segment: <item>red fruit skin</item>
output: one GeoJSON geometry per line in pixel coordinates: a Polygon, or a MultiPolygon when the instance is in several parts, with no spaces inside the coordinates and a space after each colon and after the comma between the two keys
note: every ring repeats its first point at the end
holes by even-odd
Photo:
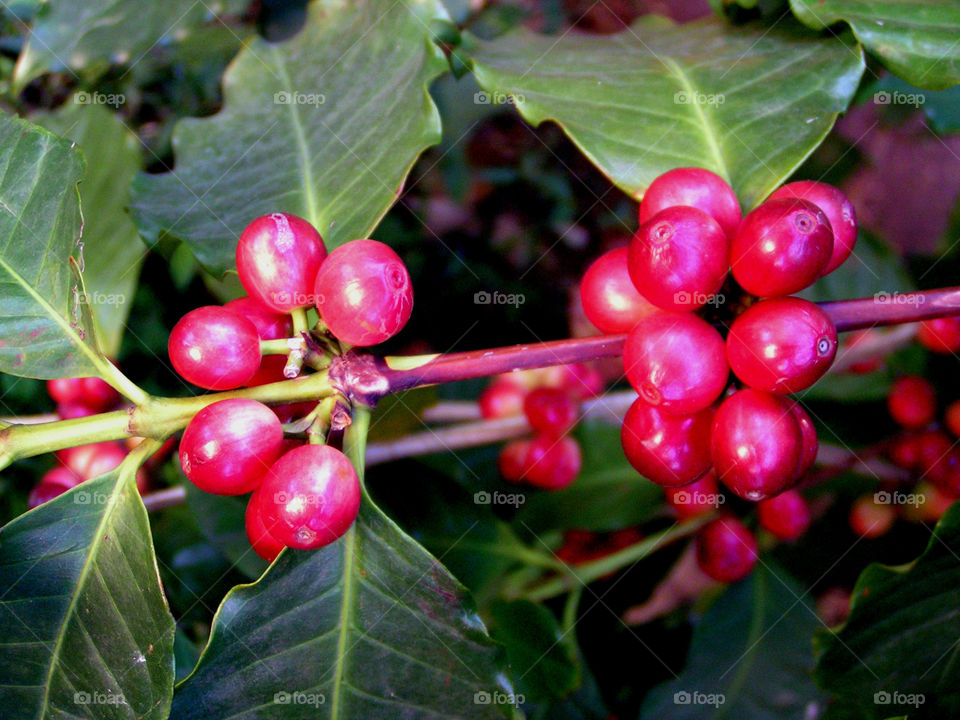
{"type": "Polygon", "coordinates": [[[628,461],[639,473],[653,482],[664,487],[677,487],[687,485],[705,473],[710,467],[710,441],[714,410],[709,407],[689,415],[671,415],[639,398],[630,407],[621,426],[621,442],[628,461]]]}
{"type": "Polygon", "coordinates": [[[225,390],[237,388],[249,381],[259,368],[261,357],[257,330],[251,321],[239,314],[218,306],[203,306],[186,313],[173,328],[168,343],[168,353],[175,370],[187,381],[204,388],[214,390],[225,390]]]}
{"type": "Polygon", "coordinates": [[[523,479],[530,447],[531,441],[527,440],[519,440],[508,443],[502,448],[498,458],[498,467],[500,474],[506,482],[517,483],[523,479]]]}
{"type": "Polygon", "coordinates": [[[32,509],[60,495],[80,483],[81,479],[68,469],[64,467],[55,467],[44,474],[39,482],[31,491],[28,497],[28,508],[32,509]]]}
{"type": "Polygon", "coordinates": [[[119,466],[128,453],[116,442],[109,441],[69,448],[58,452],[57,455],[63,465],[84,481],[107,473],[119,466]]]}
{"type": "Polygon", "coordinates": [[[944,419],[944,423],[948,431],[955,437],[960,438],[960,399],[950,404],[945,411],[944,419]]]}
{"type": "Polygon", "coordinates": [[[781,397],[748,388],[737,392],[725,400],[716,413],[711,438],[711,457],[721,482],[739,497],[756,502],[783,492],[795,482],[803,451],[802,433],[788,402],[781,397]]]}
{"type": "Polygon", "coordinates": [[[287,357],[282,355],[264,355],[261,359],[258,369],[251,378],[244,383],[244,387],[254,387],[286,380],[284,373],[284,369],[287,362],[287,357]]]}
{"type": "Polygon", "coordinates": [[[895,509],[890,505],[881,505],[876,503],[872,495],[867,494],[860,497],[852,503],[849,519],[849,523],[852,531],[861,537],[868,539],[880,537],[890,530],[896,518],[895,509]]]}
{"type": "Polygon", "coordinates": [[[818,436],[814,425],[808,414],[799,403],[792,403],[790,409],[792,414],[796,421],[801,432],[802,450],[795,477],[800,480],[814,465],[819,449],[818,436]]]}
{"type": "Polygon", "coordinates": [[[573,428],[577,420],[577,407],[568,394],[561,390],[554,388],[543,387],[532,390],[524,399],[523,410],[528,421],[535,431],[556,437],[562,435],[573,428]]]}
{"type": "Polygon", "coordinates": [[[514,383],[500,379],[496,379],[482,392],[478,400],[481,416],[486,419],[492,419],[519,415],[523,414],[526,391],[514,383]]]}
{"type": "Polygon", "coordinates": [[[541,370],[540,386],[555,388],[565,391],[574,400],[579,401],[600,395],[605,388],[605,382],[603,377],[596,368],[587,363],[573,363],[569,364],[553,366],[541,370]]]}
{"type": "MultiPolygon", "coordinates": [[[[853,350],[856,346],[869,341],[872,342],[883,336],[879,332],[873,329],[865,329],[858,331],[852,332],[847,335],[846,352],[853,350]]],[[[868,374],[877,370],[881,367],[883,361],[881,357],[876,357],[871,359],[851,364],[848,371],[855,374],[868,374]]]]}
{"type": "Polygon", "coordinates": [[[299,549],[313,549],[330,544],[343,535],[355,520],[360,506],[361,492],[358,477],[352,465],[345,455],[332,447],[323,445],[305,445],[288,452],[275,462],[268,472],[261,487],[261,516],[272,537],[286,546],[299,549]]]}
{"type": "Polygon", "coordinates": [[[852,252],[857,240],[857,225],[855,209],[847,197],[837,188],[828,184],[814,181],[797,181],[783,186],[773,193],[769,199],[797,198],[812,202],[824,212],[830,223],[834,236],[833,252],[826,266],[821,273],[821,276],[828,274],[841,265],[852,252]]]}
{"type": "Polygon", "coordinates": [[[673,206],[692,206],[713,217],[728,237],[732,237],[741,221],[741,209],[735,193],[725,180],[711,171],[699,168],[676,168],[661,175],[653,181],[645,193],[639,211],[639,220],[642,225],[660,211],[673,206]]]}
{"type": "Polygon", "coordinates": [[[642,319],[626,338],[623,354],[624,369],[629,382],[644,400],[673,414],[690,414],[709,406],[718,398],[726,385],[729,372],[726,358],[724,341],[718,332],[703,319],[693,314],[662,313],[642,319]]]}
{"type": "Polygon", "coordinates": [[[629,247],[628,262],[629,275],[640,294],[659,308],[670,311],[687,311],[696,309],[713,300],[723,284],[729,267],[729,243],[723,229],[710,215],[696,208],[685,206],[677,206],[661,210],[640,226],[629,247]]]}
{"type": "Polygon", "coordinates": [[[936,416],[936,393],[932,384],[924,378],[917,376],[907,376],[897,379],[891,386],[887,400],[888,409],[893,420],[903,427],[909,429],[921,429],[932,423],[936,416]]]}
{"type": "Polygon", "coordinates": [[[665,488],[666,498],[669,505],[674,508],[678,520],[684,520],[699,516],[716,510],[725,500],[720,494],[715,472],[711,468],[696,480],[681,487],[671,488],[665,488]]]}
{"type": "Polygon", "coordinates": [[[944,354],[953,354],[960,350],[960,318],[954,317],[939,318],[923,321],[917,333],[917,340],[924,347],[932,352],[944,354]]]}
{"type": "Polygon", "coordinates": [[[560,490],[570,485],[579,473],[582,463],[582,459],[579,445],[575,439],[569,436],[557,438],[542,433],[529,442],[523,478],[529,484],[547,490],[560,490]]]}
{"type": "Polygon", "coordinates": [[[751,572],[757,560],[757,545],[754,537],[741,521],[730,515],[726,515],[705,525],[697,534],[696,543],[696,556],[699,567],[710,577],[720,582],[731,583],[743,579],[751,572]]]}
{"type": "Polygon", "coordinates": [[[254,325],[261,340],[267,340],[287,338],[292,336],[292,316],[288,313],[278,313],[255,299],[251,297],[241,297],[228,302],[223,307],[229,310],[235,312],[247,318],[254,325]]]}
{"type": "Polygon", "coordinates": [[[273,537],[263,518],[262,502],[263,494],[259,487],[251,496],[248,502],[245,514],[245,528],[247,536],[254,550],[260,557],[268,562],[272,562],[278,556],[285,546],[273,537]]]}
{"type": "Polygon", "coordinates": [[[592,263],[582,278],[579,289],[582,306],[589,321],[602,333],[615,334],[628,332],[642,318],[659,311],[657,307],[651,303],[638,292],[631,279],[628,270],[628,248],[619,248],[607,252],[592,263]]]}
{"type": "Polygon", "coordinates": [[[334,250],[323,264],[317,274],[314,289],[317,309],[330,330],[337,338],[355,346],[367,346],[379,344],[399,332],[409,319],[413,306],[413,292],[409,273],[399,256],[387,245],[373,240],[362,239],[349,242],[334,250]]]}
{"type": "Polygon", "coordinates": [[[305,402],[292,403],[274,406],[271,409],[281,423],[286,423],[303,418],[314,410],[318,401],[303,401],[305,402]]]}
{"type": "Polygon", "coordinates": [[[831,257],[833,248],[833,235],[828,218],[822,210],[812,203],[797,199],[778,199],[765,202],[747,215],[734,236],[731,249],[731,261],[734,278],[747,292],[762,297],[789,295],[806,287],[819,277],[831,257]]]}
{"type": "Polygon", "coordinates": [[[99,377],[82,377],[48,380],[47,389],[52,399],[60,405],[74,405],[83,406],[89,409],[91,414],[107,409],[117,404],[120,399],[119,393],[99,377]]]}
{"type": "Polygon", "coordinates": [[[269,407],[253,400],[236,398],[216,402],[199,411],[186,427],[180,444],[179,455],[182,468],[187,478],[203,491],[221,495],[236,495],[248,493],[257,487],[269,468],[278,459],[283,439],[283,429],[277,417],[269,407]]]}
{"type": "Polygon", "coordinates": [[[791,489],[759,503],[757,508],[759,525],[779,539],[789,541],[795,540],[802,536],[808,528],[811,520],[809,507],[806,501],[798,491],[791,489]]]}
{"type": "Polygon", "coordinates": [[[57,407],[56,412],[59,418],[64,420],[71,419],[93,415],[97,413],[97,411],[81,403],[60,403],[57,407]]]}
{"type": "Polygon", "coordinates": [[[890,460],[896,465],[904,469],[911,470],[919,466],[921,442],[921,435],[907,433],[893,439],[890,444],[887,452],[890,460]]]}
{"type": "Polygon", "coordinates": [[[293,309],[313,304],[313,285],[319,268],[327,255],[326,248],[320,235],[308,221],[288,213],[274,213],[254,219],[239,237],[236,253],[236,262],[240,280],[248,295],[274,311],[286,313],[293,309]]]}
{"type": "Polygon", "coordinates": [[[951,447],[925,470],[924,477],[928,478],[933,485],[942,492],[952,497],[960,497],[960,451],[956,447],[951,447]]]}
{"type": "Polygon", "coordinates": [[[827,372],[835,357],[838,343],[835,326],[825,312],[816,304],[800,298],[789,297],[764,300],[754,304],[734,320],[726,341],[726,354],[731,370],[742,381],[751,387],[768,392],[780,394],[794,393],[808,388],[827,372]]]}

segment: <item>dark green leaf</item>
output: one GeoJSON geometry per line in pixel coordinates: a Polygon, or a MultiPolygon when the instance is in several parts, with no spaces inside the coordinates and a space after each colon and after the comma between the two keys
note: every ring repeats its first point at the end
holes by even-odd
{"type": "Polygon", "coordinates": [[[863,70],[863,55],[852,42],[805,32],[786,22],[771,28],[755,25],[735,27],[717,18],[678,25],[656,16],[645,16],[621,34],[598,36],[568,34],[558,38],[515,32],[489,43],[478,42],[472,58],[478,83],[490,93],[486,101],[504,102],[508,96],[529,122],[557,121],[586,155],[621,188],[639,199],[654,177],[676,166],[699,166],[713,170],[730,181],[745,206],[750,208],[786,179],[827,135],[836,117],[850,102],[863,70]]]}
{"type": "Polygon", "coordinates": [[[187,505],[190,509],[196,523],[206,539],[230,561],[238,570],[251,579],[259,578],[268,565],[252,549],[246,535],[245,524],[246,498],[239,498],[213,495],[202,491],[184,478],[187,496],[187,505]]]}
{"type": "Polygon", "coordinates": [[[147,515],[133,480],[134,467],[122,466],[120,470],[87,482],[9,523],[0,532],[0,703],[5,718],[146,718],[164,720],[169,712],[174,678],[174,624],[160,585],[147,515]]]}
{"type": "Polygon", "coordinates": [[[224,109],[214,117],[179,121],[174,134],[176,157],[175,172],[157,176],[141,175],[135,183],[134,215],[142,234],[153,243],[164,233],[187,241],[205,267],[219,274],[233,267],[237,236],[255,216],[283,210],[304,216],[317,226],[330,249],[354,238],[367,236],[399,195],[406,174],[421,151],[439,140],[441,121],[425,86],[447,67],[441,51],[430,41],[429,21],[444,12],[436,2],[398,3],[387,0],[365,0],[351,3],[312,3],[305,27],[291,40],[276,44],[254,39],[236,58],[224,76],[224,109]]]}

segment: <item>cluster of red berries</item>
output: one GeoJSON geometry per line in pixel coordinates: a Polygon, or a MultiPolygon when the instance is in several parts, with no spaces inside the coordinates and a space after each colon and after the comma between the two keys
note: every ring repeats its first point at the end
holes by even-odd
{"type": "Polygon", "coordinates": [[[502,447],[498,465],[502,478],[513,483],[525,483],[545,490],[559,490],[571,484],[579,473],[582,459],[579,444],[569,433],[577,423],[580,401],[599,394],[603,389],[603,379],[595,369],[585,364],[571,364],[536,370],[520,371],[497,376],[479,397],[481,415],[487,419],[524,415],[535,434],[533,438],[513,441],[502,447]]]}
{"type": "MultiPolygon", "coordinates": [[[[625,375],[639,396],[626,415],[621,432],[625,456],[642,475],[665,488],[681,488],[706,477],[712,466],[716,479],[737,496],[752,501],[770,500],[792,488],[810,468],[817,454],[817,435],[807,412],[784,396],[807,389],[829,369],[837,350],[837,331],[828,316],[813,302],[790,296],[838,267],[852,253],[857,231],[853,206],[838,189],[819,182],[788,183],[743,218],[734,190],[718,175],[699,168],[680,168],[661,175],[649,187],[640,206],[640,226],[628,248],[612,250],[599,258],[585,273],[580,289],[585,315],[604,333],[627,333],[623,355],[625,375]],[[743,388],[728,388],[730,370],[743,388]],[[709,309],[712,323],[694,311],[709,309]]],[[[701,565],[713,577],[727,581],[747,574],[755,561],[756,545],[746,527],[733,516],[724,516],[702,529],[698,542],[701,565]]],[[[793,495],[767,508],[794,507],[793,495]]],[[[760,515],[785,511],[769,509],[760,515]]]]}
{"type": "MultiPolygon", "coordinates": [[[[413,302],[410,276],[402,260],[387,245],[368,239],[350,241],[328,254],[320,234],[304,218],[276,212],[253,220],[240,236],[236,256],[239,279],[249,295],[220,306],[201,307],[187,313],[172,329],[168,347],[172,364],[184,379],[207,389],[224,390],[279,381],[299,374],[299,367],[290,368],[286,356],[261,356],[260,341],[290,338],[293,331],[292,313],[315,306],[321,322],[314,332],[351,346],[367,346],[383,342],[397,333],[409,319],[413,302]]],[[[190,421],[180,443],[180,460],[184,473],[197,487],[208,492],[227,495],[252,494],[247,506],[246,531],[255,551],[270,561],[285,547],[312,549],[331,543],[347,531],[359,511],[361,492],[357,474],[346,456],[335,448],[285,438],[282,422],[310,412],[317,403],[273,408],[249,399],[229,399],[210,404],[190,421]]],[[[292,338],[291,350],[299,340],[310,341],[312,333],[304,332],[302,338],[292,338]]]]}

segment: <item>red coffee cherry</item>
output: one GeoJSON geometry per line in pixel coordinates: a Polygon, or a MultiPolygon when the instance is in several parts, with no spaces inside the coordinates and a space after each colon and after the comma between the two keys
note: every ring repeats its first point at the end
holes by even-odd
{"type": "Polygon", "coordinates": [[[763,300],[750,307],[733,321],[726,342],[727,358],[731,369],[740,380],[753,388],[779,394],[795,393],[808,388],[826,372],[833,362],[837,348],[837,332],[830,318],[815,303],[799,298],[790,297],[763,300]]]}
{"type": "Polygon", "coordinates": [[[261,485],[260,514],[271,536],[277,541],[289,547],[301,549],[314,549],[330,544],[343,535],[356,518],[361,503],[361,490],[357,475],[352,465],[345,455],[332,447],[321,445],[306,445],[289,451],[272,465],[261,485]]]}
{"type": "Polygon", "coordinates": [[[720,494],[715,471],[711,468],[692,483],[677,488],[665,488],[667,502],[674,508],[678,520],[683,520],[699,516],[716,510],[724,499],[720,494]]]}
{"type": "Polygon", "coordinates": [[[582,278],[580,285],[580,298],[585,313],[590,322],[603,333],[614,334],[627,332],[643,317],[658,312],[658,308],[651,303],[638,292],[631,279],[628,270],[628,248],[619,248],[605,253],[592,263],[582,278]]]}
{"type": "Polygon", "coordinates": [[[677,206],[663,209],[641,225],[629,246],[628,263],[630,277],[642,296],[658,307],[669,311],[682,311],[693,310],[714,299],[724,282],[729,266],[729,244],[723,229],[710,215],[694,207],[677,206]]]}
{"type": "Polygon", "coordinates": [[[876,504],[873,494],[865,494],[857,499],[852,505],[849,517],[849,523],[852,531],[861,537],[868,539],[880,537],[890,530],[896,518],[895,509],[890,505],[876,504]]]}
{"type": "Polygon", "coordinates": [[[281,339],[291,337],[292,333],[292,316],[288,313],[278,313],[251,297],[241,297],[228,302],[224,305],[226,309],[246,317],[254,325],[261,340],[281,339]]]}
{"type": "Polygon", "coordinates": [[[923,475],[934,473],[935,467],[945,459],[955,444],[947,434],[939,430],[927,430],[914,435],[915,453],[915,469],[923,475]]]}
{"type": "Polygon", "coordinates": [[[950,404],[945,411],[944,423],[948,431],[955,437],[960,438],[960,399],[950,404]]]}
{"type": "Polygon", "coordinates": [[[923,378],[918,376],[906,376],[898,379],[892,384],[887,399],[888,409],[892,418],[901,426],[908,429],[919,429],[925,427],[933,422],[936,416],[936,393],[933,385],[923,378]]]}
{"type": "Polygon", "coordinates": [[[740,205],[735,193],[725,180],[711,171],[699,168],[676,168],[665,173],[656,178],[644,194],[639,213],[639,220],[642,225],[660,211],[673,206],[691,206],[703,211],[714,218],[728,237],[732,237],[741,219],[740,205]]]}
{"type": "Polygon", "coordinates": [[[43,475],[40,481],[30,492],[28,498],[28,508],[32,509],[60,495],[80,483],[81,479],[68,469],[64,467],[55,467],[43,475]]]}
{"type": "Polygon", "coordinates": [[[326,248],[320,235],[308,221],[289,213],[273,213],[254,219],[241,234],[236,251],[236,262],[240,280],[249,295],[276,312],[288,312],[293,309],[313,304],[312,292],[317,272],[327,255],[326,248]]]}
{"type": "Polygon", "coordinates": [[[556,437],[562,435],[568,431],[577,423],[577,407],[568,394],[559,389],[543,387],[531,391],[524,400],[523,411],[532,428],[538,432],[556,437]]]}
{"type": "Polygon", "coordinates": [[[235,495],[248,493],[258,486],[269,468],[279,456],[283,437],[283,430],[279,420],[272,410],[264,404],[248,399],[228,399],[211,404],[196,414],[185,430],[180,444],[179,457],[184,474],[201,490],[219,495],[235,495]]]}
{"type": "Polygon", "coordinates": [[[725,400],[716,413],[712,433],[711,456],[720,481],[735,494],[750,501],[758,501],[776,495],[790,487],[796,480],[803,453],[803,437],[789,402],[782,397],[747,388],[737,392],[725,400]]]}
{"type": "Polygon", "coordinates": [[[857,225],[855,209],[852,204],[839,189],[828,184],[814,181],[797,181],[783,186],[773,193],[768,199],[797,198],[812,202],[822,210],[829,220],[834,236],[833,252],[821,275],[829,274],[843,263],[851,254],[857,239],[857,225]]]}
{"type": "Polygon", "coordinates": [[[553,437],[542,433],[530,441],[523,478],[528,484],[548,490],[559,490],[571,484],[579,473],[582,463],[582,459],[579,445],[575,439],[569,436],[553,437]]]}
{"type": "Polygon", "coordinates": [[[563,365],[552,366],[541,370],[540,386],[561,389],[576,401],[580,401],[600,395],[605,388],[606,384],[604,378],[595,367],[587,363],[572,363],[563,365]]]}
{"type": "Polygon", "coordinates": [[[478,400],[481,416],[487,419],[492,419],[518,415],[522,414],[524,410],[524,401],[527,391],[515,383],[500,379],[496,379],[482,392],[478,400]]]}
{"type": "Polygon", "coordinates": [[[726,515],[705,525],[699,532],[696,539],[696,554],[699,567],[710,577],[720,582],[731,583],[744,578],[751,572],[757,560],[758,554],[755,538],[739,519],[731,515],[726,515]]]}
{"type": "Polygon", "coordinates": [[[681,414],[693,413],[710,405],[719,397],[726,384],[729,373],[725,353],[724,341],[718,332],[703,319],[693,314],[662,313],[642,319],[626,339],[623,354],[625,373],[631,385],[645,401],[670,413],[681,414]]]}
{"type": "Polygon", "coordinates": [[[757,507],[759,525],[781,540],[790,541],[795,540],[804,534],[809,527],[811,519],[809,507],[806,501],[798,491],[790,489],[771,498],[760,502],[757,507]]]}
{"type": "MultiPolygon", "coordinates": [[[[82,377],[78,378],[67,378],[48,380],[47,389],[50,396],[58,405],[69,406],[81,406],[90,410],[92,414],[111,408],[119,402],[120,398],[119,393],[112,387],[99,377],[82,377]]],[[[71,417],[78,417],[82,415],[72,414],[71,417]]]]}
{"type": "Polygon", "coordinates": [[[62,403],[57,405],[56,412],[59,418],[63,420],[73,419],[97,414],[97,410],[92,409],[86,405],[79,403],[62,403]]]}
{"type": "Polygon", "coordinates": [[[710,406],[691,415],[671,415],[639,398],[631,406],[624,419],[621,429],[621,442],[628,461],[639,473],[653,482],[664,487],[675,487],[687,485],[705,473],[710,466],[710,440],[714,411],[710,406]]]}
{"type": "Polygon", "coordinates": [[[103,475],[117,468],[125,458],[128,453],[118,443],[111,441],[103,442],[68,448],[57,453],[58,458],[66,467],[82,480],[86,480],[103,475]]]}
{"type": "Polygon", "coordinates": [[[249,381],[259,368],[261,357],[258,332],[251,321],[239,314],[218,306],[204,306],[191,311],[184,315],[173,328],[168,343],[168,353],[175,370],[187,381],[204,388],[214,390],[225,390],[237,388],[249,381]]]}
{"type": "Polygon", "coordinates": [[[797,199],[778,199],[765,202],[747,215],[734,236],[731,249],[731,261],[734,278],[749,293],[763,297],[789,295],[806,287],[819,277],[831,257],[833,248],[833,233],[826,215],[813,203],[797,199]]]}
{"type": "Polygon", "coordinates": [[[518,440],[506,444],[502,449],[498,458],[498,467],[500,474],[507,482],[516,483],[522,481],[527,465],[527,460],[530,450],[531,440],[518,440]]]}
{"type": "Polygon", "coordinates": [[[924,347],[933,352],[945,354],[952,354],[960,351],[960,317],[949,317],[927,320],[922,322],[917,333],[917,340],[924,347]]]}
{"type": "Polygon", "coordinates": [[[899,467],[910,470],[914,469],[919,466],[921,439],[920,434],[906,433],[893,439],[890,444],[887,450],[888,457],[893,463],[899,467]]]}
{"type": "Polygon", "coordinates": [[[248,502],[245,514],[245,528],[248,539],[255,552],[266,561],[271,562],[278,556],[285,546],[271,535],[269,527],[265,524],[263,513],[263,493],[259,487],[251,496],[248,502]]]}
{"type": "Polygon", "coordinates": [[[399,256],[387,245],[373,240],[362,239],[349,242],[334,250],[323,264],[317,274],[314,289],[318,311],[331,332],[340,340],[355,346],[368,346],[382,343],[400,331],[411,315],[413,304],[413,292],[409,273],[399,256]]]}
{"type": "Polygon", "coordinates": [[[814,465],[819,449],[818,436],[814,425],[808,414],[799,403],[792,403],[790,409],[796,421],[801,432],[802,447],[800,460],[795,474],[797,479],[801,479],[814,465]]]}
{"type": "MultiPolygon", "coordinates": [[[[882,333],[872,328],[866,329],[848,333],[846,337],[845,348],[840,354],[844,355],[859,345],[877,342],[883,337],[882,333]]],[[[849,372],[855,374],[868,374],[877,370],[881,367],[883,361],[882,357],[876,357],[862,361],[853,363],[849,366],[849,372]]]]}

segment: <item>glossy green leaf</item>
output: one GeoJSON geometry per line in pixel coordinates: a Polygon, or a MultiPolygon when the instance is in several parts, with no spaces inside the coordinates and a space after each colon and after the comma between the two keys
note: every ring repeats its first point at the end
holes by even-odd
{"type": "Polygon", "coordinates": [[[147,514],[133,480],[134,467],[122,466],[120,470],[87,482],[11,522],[0,530],[0,707],[4,718],[131,718],[164,720],[169,712],[174,678],[174,625],[160,583],[147,514]]]}
{"type": "Polygon", "coordinates": [[[0,119],[0,299],[0,371],[28,377],[49,378],[96,374],[95,361],[98,357],[89,306],[79,301],[84,291],[77,272],[82,221],[77,187],[83,176],[84,162],[80,152],[70,142],[19,119],[4,115],[0,119]]]}
{"type": "Polygon", "coordinates": [[[252,549],[246,535],[245,526],[246,497],[230,497],[213,495],[200,490],[184,478],[188,507],[203,536],[239,570],[250,579],[258,578],[268,565],[252,549]]]}
{"type": "Polygon", "coordinates": [[[838,114],[848,106],[864,69],[862,54],[852,42],[832,37],[819,37],[785,21],[769,29],[758,24],[735,26],[716,18],[678,25],[656,16],[645,16],[619,35],[588,35],[538,36],[527,31],[513,32],[490,43],[478,42],[472,56],[475,75],[487,94],[480,101],[513,102],[521,114],[533,124],[554,119],[586,155],[623,190],[640,199],[653,178],[677,166],[699,166],[713,170],[730,181],[745,207],[752,207],[787,178],[826,136],[838,114]]]}
{"type": "Polygon", "coordinates": [[[58,0],[44,5],[37,15],[30,36],[17,62],[14,77],[15,88],[19,91],[33,79],[50,70],[71,70],[79,72],[93,65],[105,66],[109,63],[135,64],[155,46],[181,39],[200,23],[214,21],[218,14],[243,12],[247,3],[243,0],[168,0],[146,3],[135,0],[58,0]]]}
{"type": "Polygon", "coordinates": [[[87,170],[80,188],[84,219],[83,234],[83,273],[86,292],[85,301],[89,304],[102,350],[111,357],[117,357],[146,250],[126,209],[130,199],[130,184],[141,165],[140,142],[118,117],[100,104],[82,104],[73,99],[55,113],[32,116],[33,121],[61,136],[77,143],[87,159],[87,170]]]}
{"type": "Polygon", "coordinates": [[[877,56],[891,71],[917,86],[933,89],[942,89],[960,83],[960,45],[956,42],[960,31],[960,4],[953,0],[791,0],[791,7],[799,19],[810,27],[818,30],[840,22],[848,23],[856,36],[866,49],[877,56]]]}
{"type": "Polygon", "coordinates": [[[174,133],[175,165],[173,174],[141,175],[135,183],[134,217],[143,235],[151,242],[166,234],[187,241],[205,267],[219,274],[233,267],[236,241],[243,228],[258,215],[282,210],[304,216],[317,226],[330,249],[356,237],[366,237],[397,198],[407,173],[422,150],[439,140],[441,120],[425,86],[447,67],[442,53],[430,40],[429,21],[444,12],[434,0],[396,3],[391,0],[363,0],[359,2],[313,2],[304,28],[292,39],[275,45],[256,38],[238,55],[224,76],[224,109],[214,117],[179,121],[174,133]]]}
{"type": "Polygon", "coordinates": [[[873,563],[860,575],[852,595],[851,613],[846,623],[835,633],[822,632],[818,635],[816,679],[825,689],[865,711],[864,717],[877,719],[903,713],[913,716],[919,709],[925,717],[955,717],[960,711],[960,666],[957,662],[957,649],[960,636],[960,547],[960,505],[954,505],[939,523],[924,553],[912,565],[894,568],[873,563]]]}
{"type": "Polygon", "coordinates": [[[759,565],[749,579],[730,586],[703,617],[695,629],[684,671],[677,679],[659,686],[647,695],[640,716],[641,720],[704,720],[724,718],[749,718],[753,720],[801,720],[824,701],[809,676],[814,663],[810,639],[820,623],[811,601],[802,588],[779,568],[768,563],[759,565]]]}

